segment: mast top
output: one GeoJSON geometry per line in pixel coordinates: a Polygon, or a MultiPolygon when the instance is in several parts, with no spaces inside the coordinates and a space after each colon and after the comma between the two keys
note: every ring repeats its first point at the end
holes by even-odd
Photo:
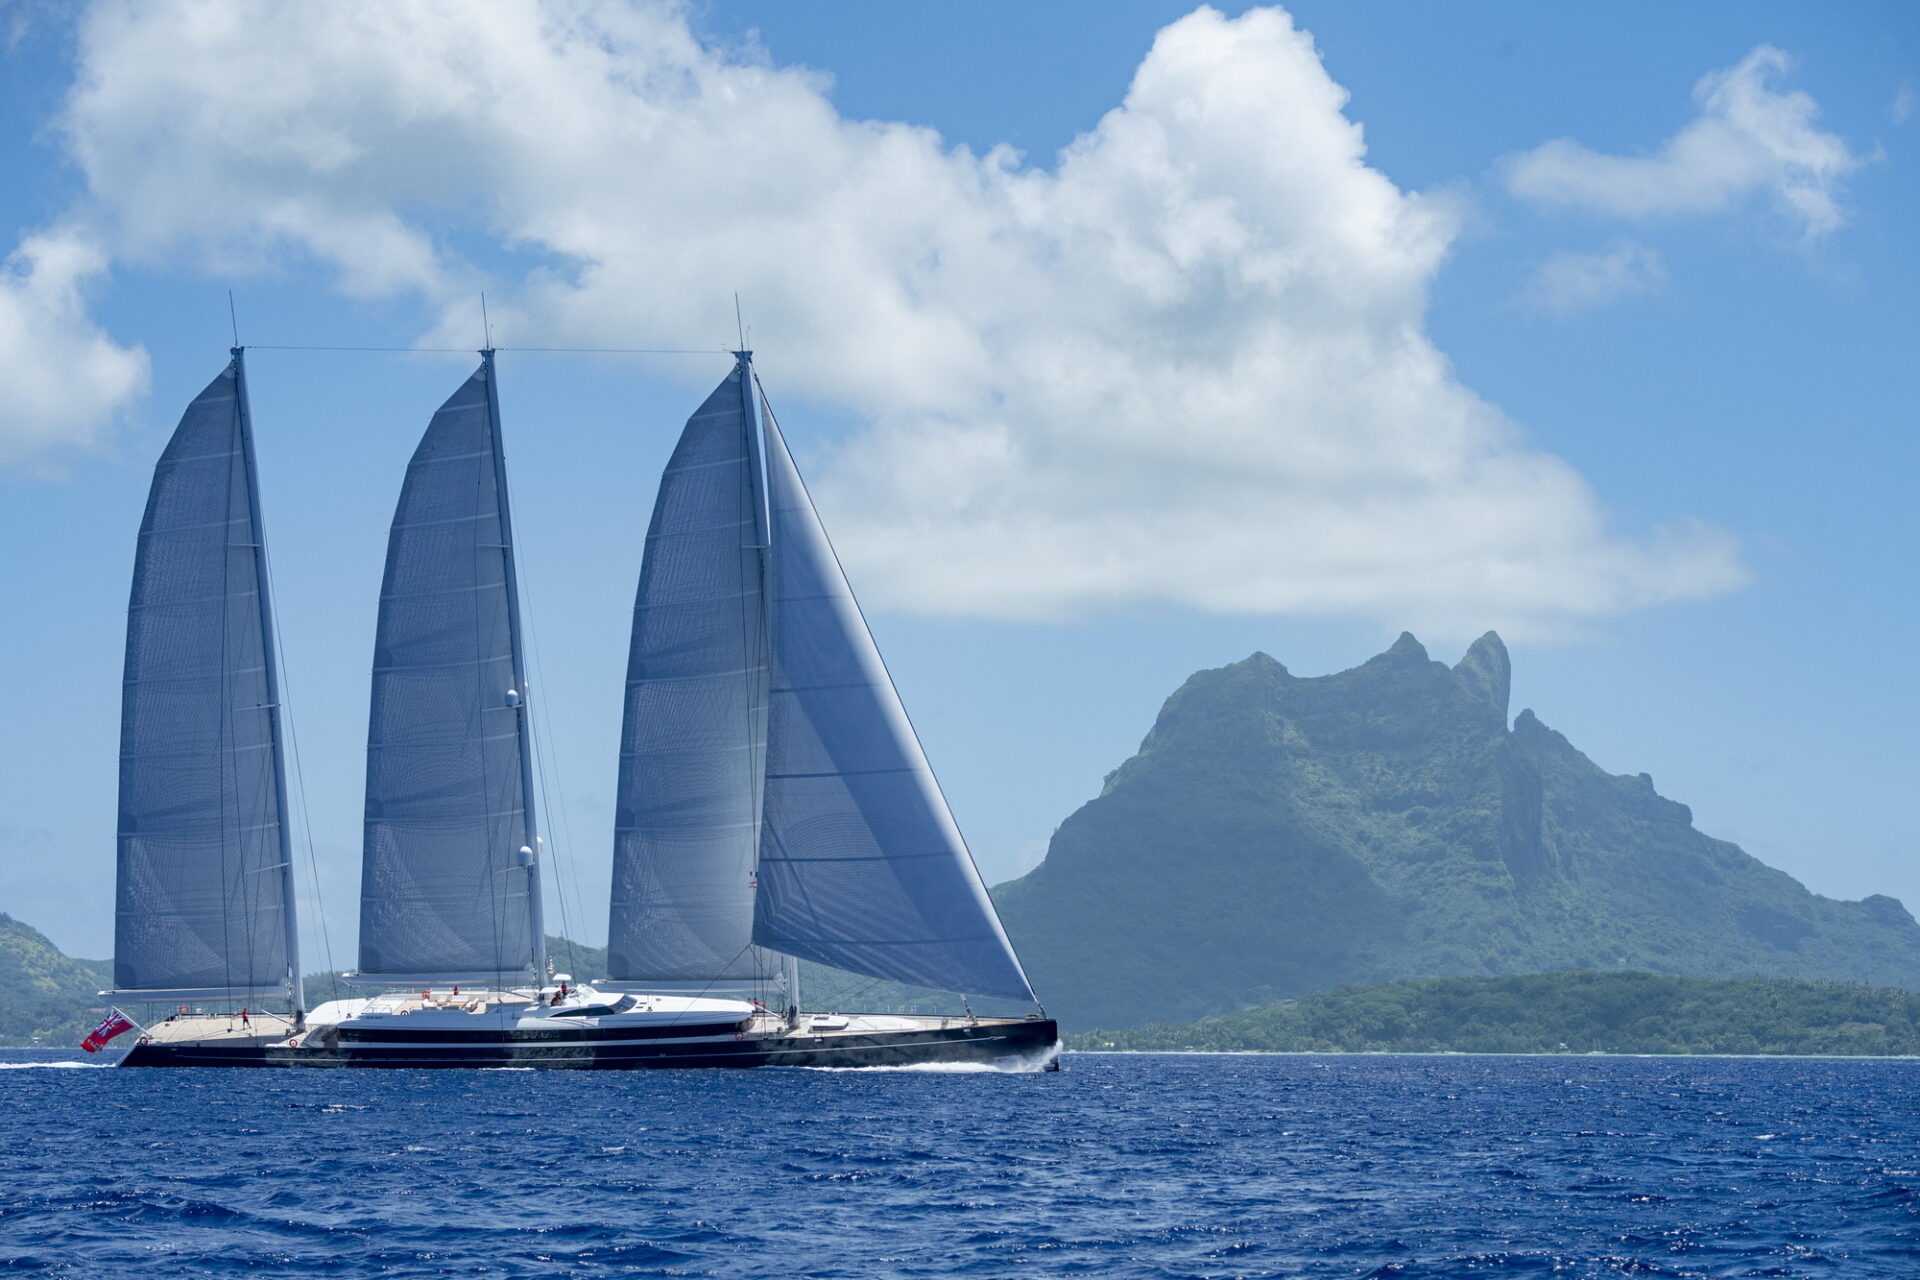
{"type": "Polygon", "coordinates": [[[750,365],[751,363],[753,354],[751,350],[734,350],[732,353],[742,365],[750,365]]]}

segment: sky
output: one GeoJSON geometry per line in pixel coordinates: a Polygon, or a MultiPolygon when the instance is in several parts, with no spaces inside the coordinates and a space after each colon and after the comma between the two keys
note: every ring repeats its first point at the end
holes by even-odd
{"type": "Polygon", "coordinates": [[[555,858],[548,922],[602,941],[627,622],[655,480],[681,422],[728,367],[737,293],[758,366],[950,801],[989,883],[1031,868],[1052,832],[1140,742],[1160,704],[1190,673],[1266,651],[1303,676],[1352,667],[1411,629],[1444,662],[1492,627],[1514,652],[1514,697],[1613,772],[1646,772],[1698,822],[1827,895],[1920,897],[1914,805],[1915,444],[1920,15],[1906,4],[1592,7],[1391,3],[1195,8],[1174,4],[227,5],[180,0],[71,6],[0,0],[0,649],[8,746],[0,779],[0,907],[83,956],[110,952],[119,673],[132,549],[152,464],[185,403],[224,365],[236,326],[248,363],[300,796],[307,957],[349,964],[357,903],[367,675],[385,529],[412,444],[493,323],[555,858]],[[611,346],[694,352],[602,357],[512,349],[611,346]]]}

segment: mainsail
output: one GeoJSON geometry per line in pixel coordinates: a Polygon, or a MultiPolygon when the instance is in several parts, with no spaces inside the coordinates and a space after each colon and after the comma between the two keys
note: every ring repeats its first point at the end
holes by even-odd
{"type": "Polygon", "coordinates": [[[658,990],[686,986],[702,989],[762,981],[772,975],[775,959],[752,945],[754,886],[765,756],[767,657],[761,561],[765,535],[751,397],[744,366],[738,366],[688,421],[663,475],[647,537],[634,611],[617,790],[607,972],[613,981],[658,990]]]}
{"type": "Polygon", "coordinates": [[[360,936],[360,977],[404,981],[528,974],[543,963],[535,829],[512,546],[491,352],[484,352],[482,365],[435,414],[410,463],[390,532],[377,627],[369,729],[360,936]]]}
{"type": "Polygon", "coordinates": [[[156,467],[140,533],[129,606],[120,762],[114,996],[161,999],[290,996],[299,1010],[298,962],[270,606],[241,349],[235,348],[231,363],[188,407],[156,467]]]}
{"type": "Polygon", "coordinates": [[[1026,1000],[1033,994],[919,744],[777,426],[768,413],[764,424],[771,532],[767,576],[771,648],[771,676],[764,814],[753,940],[764,947],[853,972],[937,989],[1026,1000]]]}

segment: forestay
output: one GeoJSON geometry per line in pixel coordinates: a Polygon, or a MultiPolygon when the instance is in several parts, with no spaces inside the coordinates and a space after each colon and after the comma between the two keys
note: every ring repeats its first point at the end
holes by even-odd
{"type": "Polygon", "coordinates": [[[390,532],[377,627],[369,730],[360,937],[360,974],[370,976],[526,974],[534,965],[528,894],[531,873],[519,851],[530,847],[516,679],[507,517],[488,360],[436,413],[410,462],[390,532]]]}
{"type": "Polygon", "coordinates": [[[761,565],[762,528],[754,430],[742,367],[737,367],[688,421],[664,473],[649,526],[634,610],[618,778],[608,960],[609,978],[659,989],[752,982],[770,977],[775,959],[753,947],[754,872],[764,771],[767,664],[761,565]]]}
{"type": "Polygon", "coordinates": [[[261,531],[250,475],[252,446],[239,350],[231,363],[188,407],[156,467],[139,537],[129,608],[120,760],[114,994],[175,998],[287,994],[291,967],[283,803],[261,531]]]}
{"type": "Polygon", "coordinates": [[[765,947],[865,975],[957,992],[1031,1000],[1031,989],[942,796],[778,429],[768,414],[765,425],[771,533],[768,585],[772,661],[765,796],[754,940],[765,947]]]}

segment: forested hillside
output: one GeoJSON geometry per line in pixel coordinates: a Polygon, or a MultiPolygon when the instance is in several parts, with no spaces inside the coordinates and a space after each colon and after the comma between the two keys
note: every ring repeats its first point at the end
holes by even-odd
{"type": "Polygon", "coordinates": [[[1445,978],[1334,990],[1192,1023],[1154,1023],[1122,1031],[1097,1030],[1071,1037],[1073,1048],[1160,1051],[1414,1052],[1920,1055],[1920,994],[1902,990],[1784,979],[1713,980],[1640,973],[1569,972],[1498,978],[1445,978]]]}

